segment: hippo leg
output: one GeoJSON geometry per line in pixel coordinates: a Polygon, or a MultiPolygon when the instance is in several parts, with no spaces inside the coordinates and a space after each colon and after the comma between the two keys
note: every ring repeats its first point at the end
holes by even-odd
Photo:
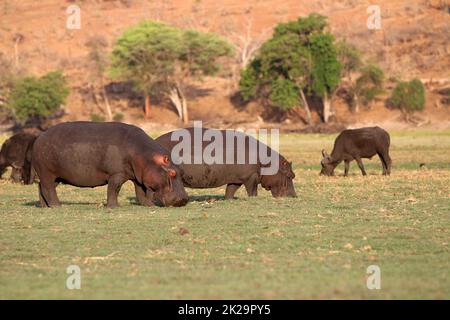
{"type": "Polygon", "coordinates": [[[137,201],[140,205],[145,206],[153,206],[154,204],[152,200],[152,197],[150,197],[150,194],[147,194],[146,190],[140,185],[136,182],[134,182],[135,190],[137,201]]]}
{"type": "Polygon", "coordinates": [[[364,167],[363,163],[361,159],[362,158],[358,158],[354,159],[356,160],[359,167],[361,171],[363,176],[366,176],[367,175],[365,170],[364,167]]]}
{"type": "Polygon", "coordinates": [[[7,166],[6,165],[2,163],[1,165],[0,163],[0,179],[1,177],[6,170],[7,166]]]}
{"type": "Polygon", "coordinates": [[[111,176],[108,181],[107,196],[107,202],[106,207],[109,208],[113,208],[118,207],[118,195],[123,184],[125,182],[128,180],[121,174],[117,174],[111,176]]]}
{"type": "Polygon", "coordinates": [[[248,179],[244,185],[246,189],[247,193],[249,197],[256,196],[257,196],[258,180],[258,176],[259,175],[255,174],[248,179]]]}
{"type": "Polygon", "coordinates": [[[48,207],[47,203],[44,198],[42,191],[41,185],[39,182],[38,187],[39,198],[40,206],[41,208],[45,208],[48,207]]]}
{"type": "Polygon", "coordinates": [[[239,188],[240,188],[242,184],[228,184],[226,188],[225,197],[225,199],[234,199],[234,195],[239,188]]]}
{"type": "Polygon", "coordinates": [[[350,161],[346,160],[344,161],[345,167],[344,176],[347,177],[348,175],[350,163],[350,161]]]}
{"type": "Polygon", "coordinates": [[[30,161],[26,160],[22,169],[21,177],[24,184],[33,184],[35,176],[35,173],[30,161]]]}
{"type": "Polygon", "coordinates": [[[56,192],[56,186],[58,184],[54,181],[40,181],[39,186],[39,196],[41,207],[45,208],[46,207],[58,207],[61,205],[56,192]]]}
{"type": "Polygon", "coordinates": [[[34,168],[31,167],[29,172],[30,172],[28,181],[24,183],[27,184],[33,184],[36,178],[36,173],[34,169],[34,168]]]}

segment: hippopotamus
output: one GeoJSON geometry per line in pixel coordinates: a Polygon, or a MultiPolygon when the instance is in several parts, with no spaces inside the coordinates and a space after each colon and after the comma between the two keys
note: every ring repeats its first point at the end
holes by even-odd
{"type": "Polygon", "coordinates": [[[294,173],[292,169],[292,163],[288,162],[284,157],[258,140],[242,132],[229,130],[220,130],[204,128],[191,128],[180,129],[164,134],[155,140],[171,152],[172,159],[179,167],[184,186],[191,188],[213,188],[226,185],[225,199],[233,199],[237,190],[244,184],[248,196],[257,196],[257,189],[259,184],[271,192],[273,197],[295,197],[296,193],[293,185],[294,173]],[[211,136],[215,137],[214,143],[221,139],[224,141],[215,152],[222,155],[220,161],[208,161],[203,158],[197,161],[184,161],[186,154],[190,159],[195,158],[194,152],[197,147],[201,154],[211,149],[210,142],[212,138],[201,139],[199,146],[195,145],[194,138],[184,144],[189,147],[184,150],[179,149],[183,139],[176,140],[180,137],[194,137],[196,129],[200,130],[199,132],[202,137],[211,136]],[[278,162],[275,172],[265,174],[264,170],[269,164],[261,162],[261,154],[255,149],[250,149],[250,145],[257,146],[258,150],[262,147],[267,148],[269,155],[278,162]],[[246,144],[233,143],[240,140],[246,144]]]}
{"type": "Polygon", "coordinates": [[[390,175],[392,162],[389,155],[390,139],[389,133],[379,127],[366,127],[364,128],[344,130],[338,136],[335,141],[332,153],[329,155],[322,149],[323,158],[321,162],[322,169],[320,175],[332,176],[337,165],[343,161],[345,164],[344,176],[348,176],[349,166],[352,159],[356,161],[364,177],[366,174],[361,158],[367,158],[371,159],[374,155],[378,154],[382,164],[383,171],[383,175],[390,175]]]}
{"type": "Polygon", "coordinates": [[[80,121],[63,123],[53,126],[39,136],[35,141],[32,152],[32,164],[40,180],[39,185],[39,199],[42,207],[53,207],[60,206],[56,191],[56,187],[59,182],[79,187],[93,187],[108,185],[106,207],[113,208],[118,206],[118,194],[123,183],[130,180],[134,183],[137,200],[141,205],[150,206],[154,204],[159,204],[165,206],[184,206],[188,201],[188,197],[185,191],[178,169],[171,161],[169,152],[151,138],[141,129],[135,126],[116,122],[103,123],[87,122],[80,121]]]}
{"type": "Polygon", "coordinates": [[[12,167],[11,179],[15,182],[20,182],[21,180],[26,184],[32,184],[34,180],[34,173],[31,167],[31,153],[33,144],[36,138],[36,135],[25,133],[19,133],[6,140],[2,146],[0,153],[0,176],[3,174],[8,166],[12,167]]]}

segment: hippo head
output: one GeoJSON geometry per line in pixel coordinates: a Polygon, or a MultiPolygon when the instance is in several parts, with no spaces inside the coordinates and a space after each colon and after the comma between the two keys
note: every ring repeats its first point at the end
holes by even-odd
{"type": "Polygon", "coordinates": [[[293,181],[295,175],[292,169],[292,164],[280,156],[279,167],[278,172],[274,175],[261,175],[261,183],[262,187],[266,189],[271,191],[273,197],[296,197],[296,193],[294,188],[293,181]]]}
{"type": "Polygon", "coordinates": [[[153,155],[151,164],[145,167],[143,175],[142,183],[148,190],[153,202],[159,205],[166,206],[184,206],[188,201],[188,196],[184,188],[179,170],[170,160],[169,155],[157,153],[153,155]]]}
{"type": "Polygon", "coordinates": [[[322,150],[323,160],[322,158],[321,165],[321,170],[320,175],[333,176],[334,174],[334,170],[336,166],[334,162],[328,153],[324,150],[322,150]]]}

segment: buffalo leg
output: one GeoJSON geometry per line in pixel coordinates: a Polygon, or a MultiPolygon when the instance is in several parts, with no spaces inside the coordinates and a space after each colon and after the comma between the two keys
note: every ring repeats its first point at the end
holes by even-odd
{"type": "Polygon", "coordinates": [[[57,185],[55,181],[40,181],[39,186],[39,195],[41,207],[58,207],[61,205],[56,192],[56,185],[57,185]]]}
{"type": "Polygon", "coordinates": [[[391,173],[392,160],[391,159],[388,153],[387,152],[384,156],[384,157],[386,164],[387,171],[387,175],[390,175],[391,173]]]}
{"type": "Polygon", "coordinates": [[[148,195],[147,196],[148,191],[146,191],[144,187],[140,185],[136,182],[134,182],[135,190],[137,201],[140,205],[145,206],[152,206],[155,204],[152,202],[152,198],[148,195]]]}
{"type": "Polygon", "coordinates": [[[391,164],[392,162],[390,157],[388,153],[386,152],[381,152],[383,153],[379,153],[379,156],[383,166],[383,175],[390,175],[391,169],[391,164]]]}
{"type": "Polygon", "coordinates": [[[257,175],[252,175],[246,182],[244,185],[246,189],[247,193],[249,197],[253,196],[257,196],[258,180],[258,179],[257,175]]]}
{"type": "Polygon", "coordinates": [[[233,199],[236,192],[241,186],[243,184],[228,184],[226,188],[225,197],[225,199],[233,199]]]}
{"type": "Polygon", "coordinates": [[[358,158],[354,159],[356,160],[359,167],[361,171],[363,176],[366,176],[367,175],[365,170],[364,167],[363,163],[361,159],[362,158],[358,158]]]}
{"type": "Polygon", "coordinates": [[[107,196],[107,203],[106,207],[109,208],[113,208],[118,207],[118,195],[123,184],[126,180],[121,174],[117,174],[110,177],[108,181],[107,196]]]}
{"type": "Polygon", "coordinates": [[[383,175],[387,175],[387,166],[385,161],[382,155],[381,154],[380,152],[379,155],[378,153],[382,166],[382,173],[383,175]]]}
{"type": "Polygon", "coordinates": [[[345,167],[344,176],[348,176],[350,161],[346,160],[344,161],[345,167]]]}

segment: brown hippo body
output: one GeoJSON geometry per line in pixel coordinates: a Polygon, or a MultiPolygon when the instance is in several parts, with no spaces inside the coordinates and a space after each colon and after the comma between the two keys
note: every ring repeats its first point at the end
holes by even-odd
{"type": "MultiPolygon", "coordinates": [[[[232,132],[241,137],[245,143],[244,151],[240,149],[236,139],[232,145],[225,135],[231,130],[219,130],[202,128],[200,133],[205,134],[206,130],[214,135],[221,136],[224,142],[222,150],[223,156],[223,163],[207,163],[204,158],[200,163],[177,163],[180,168],[183,182],[186,187],[193,188],[214,188],[226,185],[225,199],[229,199],[233,198],[236,191],[243,185],[245,186],[248,196],[256,196],[258,184],[261,184],[266,190],[270,190],[274,197],[296,196],[293,184],[294,174],[290,163],[282,156],[261,142],[250,136],[240,132],[232,132]],[[255,162],[249,161],[251,154],[249,147],[250,140],[259,148],[262,146],[266,147],[269,152],[276,155],[279,164],[279,168],[275,174],[269,175],[261,174],[261,168],[265,165],[261,163],[259,153],[255,162]],[[232,164],[226,161],[227,152],[233,159],[232,164]],[[242,161],[238,160],[238,153],[242,154],[242,161]]],[[[175,160],[178,155],[174,152],[179,140],[174,140],[172,135],[177,136],[181,130],[187,131],[191,137],[195,137],[194,128],[188,128],[186,129],[181,129],[167,133],[157,138],[156,141],[173,153],[171,157],[175,160]]],[[[191,139],[191,159],[195,159],[194,152],[195,148],[194,139],[191,139]]],[[[211,141],[202,141],[200,148],[203,153],[211,141]]]]}
{"type": "Polygon", "coordinates": [[[118,206],[117,197],[123,183],[130,180],[134,183],[138,202],[143,205],[151,205],[155,201],[167,206],[180,206],[186,204],[188,199],[176,167],[170,160],[170,156],[167,150],[162,147],[148,136],[144,131],[137,127],[121,123],[68,122],[52,127],[38,137],[33,147],[32,159],[34,168],[40,179],[39,190],[40,201],[42,206],[58,206],[59,202],[56,192],[56,185],[60,182],[79,187],[93,187],[108,185],[107,198],[107,207],[114,207],[118,206]]]}

